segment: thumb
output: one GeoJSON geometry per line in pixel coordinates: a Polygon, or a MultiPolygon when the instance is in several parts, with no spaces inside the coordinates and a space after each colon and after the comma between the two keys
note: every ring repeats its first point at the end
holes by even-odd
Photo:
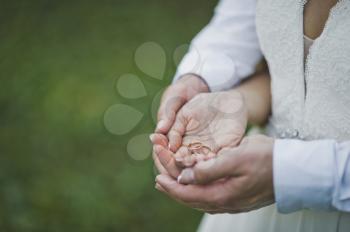
{"type": "Polygon", "coordinates": [[[206,184],[223,178],[232,176],[232,175],[239,164],[239,160],[237,154],[237,148],[227,149],[225,151],[221,151],[216,158],[214,158],[204,161],[198,163],[192,168],[187,168],[182,171],[178,178],[178,182],[184,184],[206,184]]]}
{"type": "Polygon", "coordinates": [[[161,101],[158,113],[158,121],[157,126],[155,131],[156,133],[167,134],[169,130],[172,126],[175,120],[176,115],[177,111],[181,108],[186,101],[184,98],[174,95],[177,93],[168,92],[170,93],[165,93],[164,97],[163,95],[163,100],[161,101]]]}

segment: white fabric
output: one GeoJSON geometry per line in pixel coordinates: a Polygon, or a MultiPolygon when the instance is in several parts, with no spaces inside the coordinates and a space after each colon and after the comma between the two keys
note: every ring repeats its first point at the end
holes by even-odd
{"type": "Polygon", "coordinates": [[[189,73],[193,73],[202,77],[208,85],[211,91],[219,91],[231,88],[241,80],[254,72],[255,66],[261,58],[261,54],[256,33],[255,24],[255,18],[256,0],[222,0],[218,5],[215,11],[215,15],[211,21],[194,39],[191,43],[190,49],[178,67],[174,80],[175,81],[183,75],[189,73]]]}
{"type": "Polygon", "coordinates": [[[272,80],[272,116],[271,123],[278,135],[282,137],[296,137],[308,140],[313,140],[329,138],[339,141],[349,140],[350,130],[349,124],[350,114],[350,83],[349,79],[350,73],[350,48],[349,44],[350,28],[350,13],[349,0],[342,0],[333,8],[322,34],[314,42],[310,49],[306,62],[304,73],[303,28],[303,0],[286,0],[282,1],[272,0],[259,0],[257,10],[257,29],[261,48],[267,60],[272,80]]]}
{"type": "Polygon", "coordinates": [[[275,191],[275,196],[278,208],[280,212],[288,213],[302,209],[331,210],[335,209],[350,212],[350,142],[337,143],[335,140],[318,140],[312,141],[290,140],[292,139],[284,140],[277,139],[275,142],[274,152],[280,155],[274,156],[274,165],[273,170],[279,175],[274,175],[275,191]]]}
{"type": "Polygon", "coordinates": [[[203,219],[198,230],[200,232],[297,232],[301,231],[306,232],[349,232],[350,224],[350,218],[347,216],[341,216],[341,213],[337,212],[315,211],[305,210],[289,214],[284,214],[278,213],[275,206],[271,205],[248,213],[234,214],[224,214],[210,215],[206,214],[203,219]]]}
{"type": "Polygon", "coordinates": [[[311,195],[308,188],[296,190],[299,183],[295,183],[304,175],[303,179],[310,187],[318,183],[317,190],[329,191],[329,176],[332,175],[335,182],[331,187],[333,192],[350,191],[350,184],[338,180],[336,174],[344,175],[347,171],[342,169],[341,173],[334,172],[340,167],[348,167],[346,158],[339,160],[339,164],[335,162],[338,154],[344,154],[344,150],[350,151],[350,144],[341,142],[350,140],[350,96],[348,92],[350,88],[350,46],[348,41],[350,34],[350,0],[342,0],[332,9],[322,34],[317,38],[311,46],[306,61],[304,73],[302,56],[306,53],[300,45],[304,42],[302,33],[303,23],[303,1],[297,2],[293,0],[289,0],[277,3],[273,0],[260,0],[257,9],[257,28],[262,50],[268,61],[272,80],[273,116],[271,121],[275,132],[279,137],[309,140],[314,140],[313,144],[293,141],[283,141],[284,147],[288,147],[288,150],[276,145],[274,155],[276,160],[274,164],[275,194],[282,197],[277,198],[278,210],[285,212],[289,212],[309,206],[313,208],[321,208],[333,201],[333,207],[345,211],[350,211],[346,198],[341,201],[335,195],[330,199],[326,197],[318,197],[319,191],[313,192],[315,199],[307,198],[311,202],[306,202],[305,195],[311,195]],[[294,180],[295,190],[291,192],[283,191],[279,187],[289,180],[294,180]],[[331,148],[326,142],[319,139],[334,139],[339,142],[331,148]],[[293,204],[285,194],[293,194],[299,204],[293,204]],[[307,167],[303,160],[298,155],[311,159],[307,167]],[[297,166],[306,169],[297,173],[293,172],[297,166]],[[318,175],[318,182],[307,182],[318,175]],[[281,162],[289,155],[290,162],[281,162]],[[272,22],[276,22],[273,28],[269,27],[272,22]],[[326,165],[327,169],[321,169],[326,165]],[[313,201],[318,201],[317,205],[313,201]]]}
{"type": "Polygon", "coordinates": [[[314,40],[310,38],[305,35],[304,36],[304,64],[306,63],[306,59],[309,53],[309,51],[314,42],[314,40]]]}
{"type": "MultiPolygon", "coordinates": [[[[348,180],[348,157],[350,145],[341,141],[350,141],[350,80],[350,16],[350,0],[342,0],[333,8],[322,35],[313,42],[304,65],[304,54],[302,26],[303,20],[303,6],[306,0],[259,0],[257,11],[257,28],[261,47],[268,64],[272,79],[273,115],[270,121],[269,131],[278,137],[287,139],[283,140],[283,146],[276,146],[274,154],[274,166],[279,165],[274,171],[275,191],[278,208],[281,212],[300,211],[286,215],[278,213],[274,205],[252,212],[235,215],[206,215],[199,230],[200,232],[215,231],[257,232],[264,231],[350,231],[350,217],[348,213],[310,210],[299,210],[304,207],[317,208],[328,208],[330,200],[332,207],[345,211],[349,210],[348,200],[350,195],[348,180]],[[314,192],[306,188],[292,191],[292,195],[281,187],[284,181],[290,181],[289,189],[297,188],[300,178],[304,180],[300,184],[313,186],[314,192]],[[312,147],[297,143],[289,138],[304,140],[316,140],[312,147]],[[333,139],[338,142],[331,149],[323,149],[330,144],[320,139],[333,139]],[[309,162],[296,158],[303,155],[310,157],[309,162]],[[294,167],[304,167],[302,173],[296,173],[294,167]],[[290,162],[278,162],[287,156],[290,162]],[[315,175],[319,175],[316,181],[311,181],[315,175]],[[329,184],[331,174],[334,182],[329,184]],[[291,157],[297,151],[299,156],[291,157]],[[326,167],[320,170],[316,167],[326,167]],[[317,157],[321,154],[323,158],[317,157]]],[[[244,24],[245,20],[251,20],[255,16],[250,12],[255,6],[255,1],[222,0],[216,12],[215,19],[195,39],[189,52],[180,65],[175,79],[184,74],[191,72],[203,76],[213,91],[228,89],[253,70],[260,53],[257,49],[258,44],[255,40],[254,27],[250,24],[244,24]],[[229,62],[220,62],[222,59],[207,59],[209,53],[227,56],[234,64],[234,69],[230,69],[229,62]],[[231,27],[240,30],[239,36],[235,37],[228,36],[231,27]],[[242,15],[246,8],[249,13],[240,20],[232,20],[236,14],[242,15]],[[190,58],[196,56],[196,47],[201,59],[190,58]]]]}

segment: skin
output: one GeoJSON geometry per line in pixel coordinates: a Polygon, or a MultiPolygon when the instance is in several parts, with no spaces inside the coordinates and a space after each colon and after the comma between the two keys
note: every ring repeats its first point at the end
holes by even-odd
{"type": "Polygon", "coordinates": [[[321,34],[328,18],[329,16],[330,9],[337,3],[337,0],[321,0],[323,1],[315,0],[309,0],[305,6],[304,11],[304,34],[309,37],[309,38],[314,39],[318,38],[321,34]]]}
{"type": "MultiPolygon", "coordinates": [[[[263,135],[244,138],[237,147],[233,147],[237,137],[231,142],[222,143],[221,149],[212,148],[217,155],[210,159],[201,161],[190,167],[180,166],[174,158],[174,151],[190,137],[196,136],[203,141],[210,142],[203,139],[208,132],[205,128],[190,126],[192,121],[203,122],[198,115],[209,120],[217,121],[215,125],[220,125],[220,116],[208,118],[203,107],[209,106],[198,102],[183,110],[187,112],[179,112],[179,116],[175,117],[174,124],[171,128],[169,139],[163,135],[155,134],[152,139],[155,145],[155,155],[158,159],[157,166],[161,173],[156,179],[156,188],[178,201],[193,208],[199,209],[211,213],[237,213],[256,209],[274,202],[272,174],[273,139],[263,135]],[[179,176],[177,182],[173,177],[179,176]],[[166,146],[170,143],[170,151],[166,146]],[[196,115],[194,111],[201,112],[196,115]],[[180,126],[175,124],[180,122],[180,126]]],[[[244,91],[238,91],[243,99],[239,104],[244,104],[239,109],[245,109],[246,115],[235,116],[231,117],[245,125],[246,121],[241,119],[248,117],[250,121],[264,121],[266,114],[258,112],[265,112],[270,108],[268,99],[263,90],[269,90],[268,85],[253,85],[254,77],[244,91]],[[254,112],[257,108],[261,111],[254,112]],[[255,116],[257,120],[252,120],[255,116]]],[[[304,34],[312,39],[316,39],[321,35],[328,18],[330,9],[336,4],[337,0],[327,0],[323,1],[309,0],[304,9],[304,34]]],[[[219,135],[225,137],[227,133],[220,134],[220,129],[226,131],[223,126],[214,127],[214,132],[210,131],[213,138],[219,135]]],[[[218,102],[213,101],[220,111],[225,104],[219,100],[218,102]]],[[[209,100],[215,96],[205,96],[202,100],[209,100]]],[[[233,134],[239,135],[233,128],[233,134]]],[[[237,98],[232,94],[231,98],[237,98]]]]}
{"type": "Polygon", "coordinates": [[[166,194],[170,197],[181,203],[193,208],[210,213],[234,213],[245,212],[265,206],[274,202],[272,167],[272,161],[273,139],[266,136],[259,136],[245,137],[238,147],[223,149],[216,158],[200,162],[192,168],[186,169],[182,172],[181,184],[179,183],[170,176],[166,174],[156,176],[156,189],[166,194]]]}
{"type": "Polygon", "coordinates": [[[244,134],[246,127],[248,121],[255,124],[263,124],[266,120],[270,112],[270,81],[269,76],[266,72],[262,72],[243,83],[238,87],[230,91],[198,95],[181,108],[176,117],[174,123],[167,136],[157,133],[151,135],[151,140],[154,144],[153,155],[156,166],[164,172],[164,166],[172,177],[177,178],[183,167],[188,167],[201,160],[214,157],[221,149],[231,147],[237,146],[244,134]],[[188,144],[194,141],[200,141],[209,147],[213,152],[203,156],[189,157],[189,151],[181,144],[188,144]]]}
{"type": "MultiPolygon", "coordinates": [[[[182,107],[176,116],[174,124],[170,130],[167,137],[157,134],[153,135],[151,139],[153,143],[158,145],[153,148],[163,166],[169,167],[168,162],[172,162],[179,167],[180,171],[182,167],[191,166],[196,162],[214,157],[222,149],[226,147],[233,147],[237,146],[244,134],[247,123],[247,112],[242,95],[238,91],[199,94],[182,107]],[[191,155],[186,145],[200,141],[208,147],[209,154],[191,155]],[[163,145],[169,142],[169,149],[163,145]],[[159,143],[155,140],[161,141],[163,146],[159,143]]],[[[177,171],[168,170],[172,177],[177,178],[179,172],[177,171]]]]}
{"type": "Polygon", "coordinates": [[[157,117],[158,119],[157,126],[155,131],[156,133],[167,134],[169,130],[172,126],[174,122],[177,113],[180,108],[189,101],[195,96],[200,93],[209,92],[209,89],[206,83],[199,77],[195,75],[188,74],[182,77],[175,83],[169,86],[165,91],[162,96],[158,113],[157,117]]]}
{"type": "Polygon", "coordinates": [[[168,134],[170,149],[173,151],[177,151],[175,158],[179,159],[188,157],[189,153],[187,146],[192,143],[200,142],[209,148],[209,153],[205,155],[198,154],[198,159],[203,159],[206,157],[212,157],[224,147],[235,147],[239,143],[245,132],[247,124],[248,116],[243,97],[238,91],[230,91],[229,92],[207,93],[198,95],[186,104],[177,114],[174,125],[170,130],[168,134]],[[186,145],[180,147],[181,144],[186,145]]]}
{"type": "MultiPolygon", "coordinates": [[[[176,115],[179,109],[185,104],[198,94],[201,93],[209,92],[209,88],[205,82],[198,76],[190,74],[187,74],[182,77],[175,83],[171,85],[166,89],[161,98],[160,105],[157,116],[157,125],[155,131],[158,135],[153,138],[155,136],[150,137],[151,141],[156,141],[152,144],[159,144],[157,146],[168,147],[168,139],[160,135],[166,135],[174,123],[176,115]]],[[[157,168],[160,173],[168,173],[164,167],[162,166],[156,153],[156,148],[154,145],[153,153],[153,157],[155,164],[157,168]]]]}
{"type": "MultiPolygon", "coordinates": [[[[159,133],[151,135],[151,140],[155,144],[154,151],[157,158],[156,165],[161,174],[156,179],[156,188],[178,201],[191,207],[211,213],[231,212],[231,213],[251,210],[273,202],[272,171],[272,159],[273,139],[263,136],[258,137],[246,138],[238,144],[223,146],[217,151],[217,157],[207,160],[203,160],[191,168],[182,169],[185,165],[180,165],[173,156],[177,156],[167,147],[168,137],[159,133]],[[266,191],[259,191],[265,186],[266,191]],[[254,160],[256,165],[251,165],[254,160]]],[[[267,73],[256,75],[231,91],[212,94],[205,94],[199,97],[200,101],[193,105],[189,102],[189,107],[184,106],[178,113],[174,123],[182,123],[184,128],[198,115],[208,120],[214,120],[216,125],[220,125],[220,121],[225,118],[220,114],[225,107],[244,106],[244,110],[238,112],[245,112],[231,115],[236,121],[244,120],[256,123],[261,123],[265,122],[269,114],[270,102],[270,79],[267,73]],[[217,117],[207,117],[208,105],[198,103],[211,101],[215,103],[218,114],[213,114],[217,117]],[[188,117],[184,117],[180,111],[189,110],[188,117]],[[227,100],[231,97],[236,100],[231,103],[227,100]]],[[[214,137],[218,135],[226,135],[221,133],[226,121],[222,126],[214,127],[213,133],[214,137]]],[[[207,132],[205,128],[196,132],[207,132]]],[[[185,142],[187,134],[185,129],[184,139],[185,142]]],[[[196,97],[191,101],[196,102],[196,97]]]]}

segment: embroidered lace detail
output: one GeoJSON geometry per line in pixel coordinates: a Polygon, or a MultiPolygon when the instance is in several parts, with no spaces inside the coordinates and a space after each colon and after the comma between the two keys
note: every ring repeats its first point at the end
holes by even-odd
{"type": "MultiPolygon", "coordinates": [[[[272,80],[273,115],[271,119],[271,123],[277,132],[293,131],[294,136],[296,130],[299,138],[312,139],[332,138],[341,141],[350,139],[350,45],[349,41],[350,35],[350,0],[341,0],[332,9],[324,29],[320,37],[316,39],[310,50],[306,60],[304,73],[303,21],[303,7],[306,2],[305,0],[259,0],[257,10],[257,30],[262,50],[268,62],[272,80]]],[[[293,136],[287,133],[288,138],[293,136]]]]}

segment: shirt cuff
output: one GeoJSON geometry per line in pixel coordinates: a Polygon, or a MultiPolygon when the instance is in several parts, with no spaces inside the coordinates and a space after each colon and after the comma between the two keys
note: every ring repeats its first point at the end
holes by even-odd
{"type": "Polygon", "coordinates": [[[333,207],[341,211],[350,212],[350,142],[349,141],[345,142],[336,144],[336,150],[337,154],[335,160],[336,165],[335,168],[336,172],[335,179],[335,189],[333,192],[333,199],[332,203],[333,207]]]}
{"type": "Polygon", "coordinates": [[[286,139],[285,140],[277,139],[274,146],[273,171],[275,199],[278,211],[282,213],[289,213],[303,209],[307,209],[332,210],[332,198],[334,182],[334,163],[335,141],[330,140],[306,141],[286,139]]]}
{"type": "Polygon", "coordinates": [[[228,55],[215,53],[200,54],[193,49],[193,50],[186,54],[177,69],[173,82],[177,81],[183,75],[192,73],[199,76],[204,79],[207,84],[211,92],[221,91],[230,89],[240,81],[236,73],[236,64],[228,55]]]}

